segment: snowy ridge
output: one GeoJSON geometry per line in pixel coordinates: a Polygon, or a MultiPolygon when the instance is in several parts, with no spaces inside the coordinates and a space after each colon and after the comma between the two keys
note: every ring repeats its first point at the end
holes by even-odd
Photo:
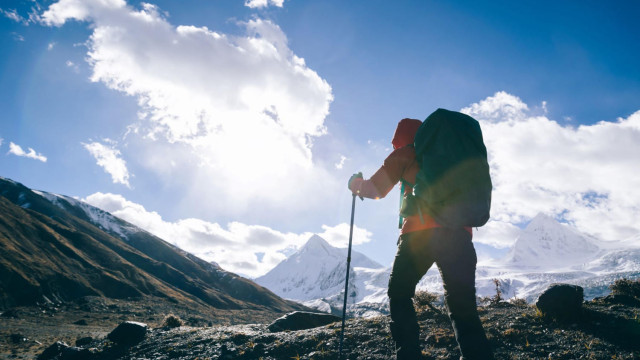
{"type": "Polygon", "coordinates": [[[129,234],[137,233],[141,230],[133,226],[129,226],[124,222],[111,214],[77,199],[71,197],[35,190],[30,190],[34,193],[41,196],[54,205],[65,210],[70,210],[70,208],[74,208],[79,209],[89,218],[90,222],[102,229],[110,233],[115,234],[126,240],[129,234]]]}
{"type": "MultiPolygon", "coordinates": [[[[580,233],[548,216],[539,214],[522,230],[510,252],[502,259],[478,267],[476,273],[477,296],[482,297],[495,295],[494,279],[498,279],[504,298],[519,297],[531,302],[552,283],[561,282],[579,285],[585,287],[585,297],[590,298],[607,294],[609,284],[619,278],[640,278],[640,235],[618,242],[604,242],[580,233]]],[[[302,302],[306,305],[324,311],[334,311],[342,308],[346,270],[346,249],[336,249],[315,234],[304,247],[281,263],[268,273],[255,281],[283,297],[302,302]]],[[[388,302],[387,293],[388,281],[391,270],[367,259],[364,255],[353,252],[348,303],[350,311],[361,314],[376,313],[371,304],[388,302]]],[[[442,294],[444,290],[438,268],[434,265],[421,280],[416,289],[442,294]]]]}

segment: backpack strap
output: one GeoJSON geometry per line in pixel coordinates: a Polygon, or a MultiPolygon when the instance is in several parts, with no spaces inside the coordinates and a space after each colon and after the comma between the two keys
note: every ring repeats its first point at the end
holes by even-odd
{"type": "MultiPolygon", "coordinates": [[[[411,187],[411,189],[415,185],[401,177],[400,182],[401,180],[401,188],[399,208],[402,209],[405,196],[405,191],[407,186],[411,187]]],[[[419,204],[416,204],[416,206],[420,219],[421,224],[424,224],[424,218],[421,210],[419,204]]],[[[404,217],[401,215],[399,215],[399,229],[401,229],[403,224],[404,217]]],[[[405,168],[405,170],[410,168],[413,164],[417,162],[417,159],[414,157],[410,164],[405,168]]],[[[413,143],[406,146],[414,147],[413,143]]],[[[415,201],[419,200],[416,197],[415,201]]]]}

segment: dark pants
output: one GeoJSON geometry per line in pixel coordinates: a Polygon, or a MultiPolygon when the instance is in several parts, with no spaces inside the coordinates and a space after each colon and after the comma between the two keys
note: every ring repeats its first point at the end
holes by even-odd
{"type": "Polygon", "coordinates": [[[462,355],[462,359],[494,359],[477,312],[475,293],[475,274],[477,258],[471,239],[471,235],[463,229],[436,228],[402,235],[400,239],[390,278],[388,293],[390,301],[391,323],[391,331],[397,347],[397,359],[419,359],[420,354],[419,341],[419,331],[412,299],[415,293],[415,287],[434,262],[438,265],[444,286],[445,302],[462,355]]]}

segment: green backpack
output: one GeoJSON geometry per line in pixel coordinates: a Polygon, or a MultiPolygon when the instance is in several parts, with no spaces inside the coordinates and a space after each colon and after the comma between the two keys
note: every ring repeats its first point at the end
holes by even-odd
{"type": "Polygon", "coordinates": [[[421,207],[441,225],[447,227],[480,227],[488,221],[490,213],[492,185],[486,151],[479,122],[468,115],[443,109],[438,109],[430,115],[419,128],[415,138],[416,158],[421,167],[416,179],[414,193],[421,207]]]}

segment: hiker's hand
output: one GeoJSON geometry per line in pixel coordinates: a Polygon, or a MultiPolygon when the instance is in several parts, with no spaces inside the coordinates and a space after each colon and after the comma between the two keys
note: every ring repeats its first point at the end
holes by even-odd
{"type": "Polygon", "coordinates": [[[353,174],[350,178],[348,182],[348,189],[352,191],[353,192],[355,192],[355,189],[352,189],[352,185],[354,180],[357,179],[363,179],[363,177],[362,172],[358,172],[360,173],[353,174]]]}

